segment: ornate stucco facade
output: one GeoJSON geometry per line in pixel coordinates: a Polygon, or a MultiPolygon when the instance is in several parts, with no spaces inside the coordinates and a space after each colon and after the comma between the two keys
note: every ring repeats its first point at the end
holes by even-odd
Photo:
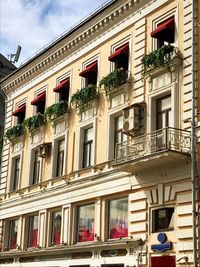
{"type": "MultiPolygon", "coordinates": [[[[112,1],[47,47],[1,82],[1,87],[7,97],[7,109],[5,129],[8,137],[4,143],[0,189],[0,242],[1,246],[0,259],[2,266],[89,266],[94,267],[173,266],[193,266],[193,238],[191,164],[192,65],[192,0],[125,0],[123,1],[112,1]],[[108,73],[115,73],[114,80],[108,79],[108,73]],[[60,104],[65,103],[65,109],[59,110],[60,104]],[[15,133],[6,131],[15,126],[15,133]],[[77,95],[81,88],[84,96],[77,95]],[[85,103],[81,106],[80,99],[85,103]],[[103,78],[107,77],[107,84],[103,78]]],[[[198,135],[199,115],[199,101],[197,92],[196,105],[196,125],[198,135]]],[[[196,209],[199,209],[198,173],[196,173],[197,195],[196,209]]],[[[195,59],[198,67],[198,45],[197,41],[195,59]]],[[[196,67],[196,92],[198,87],[198,72],[196,67]]],[[[195,35],[198,41],[199,31],[197,26],[195,35]]],[[[199,17],[197,4],[196,10],[197,22],[199,17]]]]}

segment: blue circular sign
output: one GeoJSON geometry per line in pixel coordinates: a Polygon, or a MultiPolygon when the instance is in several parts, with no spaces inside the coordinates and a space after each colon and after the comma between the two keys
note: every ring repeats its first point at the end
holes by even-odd
{"type": "Polygon", "coordinates": [[[164,243],[166,240],[166,234],[164,233],[159,233],[157,237],[157,239],[160,243],[164,243]]]}

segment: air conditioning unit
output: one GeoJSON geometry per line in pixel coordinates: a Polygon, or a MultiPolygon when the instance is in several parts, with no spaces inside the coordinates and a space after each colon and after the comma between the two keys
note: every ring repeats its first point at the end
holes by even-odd
{"type": "Polygon", "coordinates": [[[48,143],[44,143],[38,146],[38,156],[43,158],[47,156],[48,156],[49,153],[51,148],[51,144],[49,141],[48,143]]]}
{"type": "Polygon", "coordinates": [[[132,131],[136,131],[139,130],[139,111],[140,113],[139,105],[133,105],[124,109],[123,110],[123,131],[124,133],[128,133],[132,131]]]}

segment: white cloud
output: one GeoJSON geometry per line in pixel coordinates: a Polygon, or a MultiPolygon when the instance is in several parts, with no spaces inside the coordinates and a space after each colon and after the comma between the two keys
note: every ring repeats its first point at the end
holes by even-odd
{"type": "Polygon", "coordinates": [[[19,63],[31,56],[51,41],[56,38],[76,23],[92,12],[98,7],[106,2],[106,0],[39,0],[0,0],[0,30],[1,34],[0,39],[1,44],[0,51],[4,56],[6,56],[11,53],[15,53],[18,44],[22,45],[22,51],[20,57],[19,63]]]}

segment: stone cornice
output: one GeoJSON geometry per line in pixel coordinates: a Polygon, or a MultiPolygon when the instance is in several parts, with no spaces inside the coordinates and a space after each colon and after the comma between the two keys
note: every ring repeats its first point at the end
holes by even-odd
{"type": "MultiPolygon", "coordinates": [[[[130,0],[125,3],[97,22],[89,27],[84,31],[73,38],[66,44],[58,49],[47,57],[38,63],[33,66],[22,74],[20,75],[12,81],[6,84],[5,80],[5,87],[2,81],[2,85],[3,90],[6,94],[14,90],[18,87],[24,82],[34,78],[36,76],[52,65],[61,58],[64,59],[66,55],[72,51],[77,45],[80,45],[88,39],[93,35],[99,31],[102,30],[122,14],[128,11],[137,5],[139,9],[141,3],[146,2],[146,0],[130,0]]],[[[24,65],[24,69],[30,63],[26,62],[28,63],[24,65]]],[[[47,47],[46,52],[49,51],[47,47]]],[[[12,78],[15,74],[10,76],[12,78]]],[[[35,60],[37,60],[38,56],[35,60]]]]}

